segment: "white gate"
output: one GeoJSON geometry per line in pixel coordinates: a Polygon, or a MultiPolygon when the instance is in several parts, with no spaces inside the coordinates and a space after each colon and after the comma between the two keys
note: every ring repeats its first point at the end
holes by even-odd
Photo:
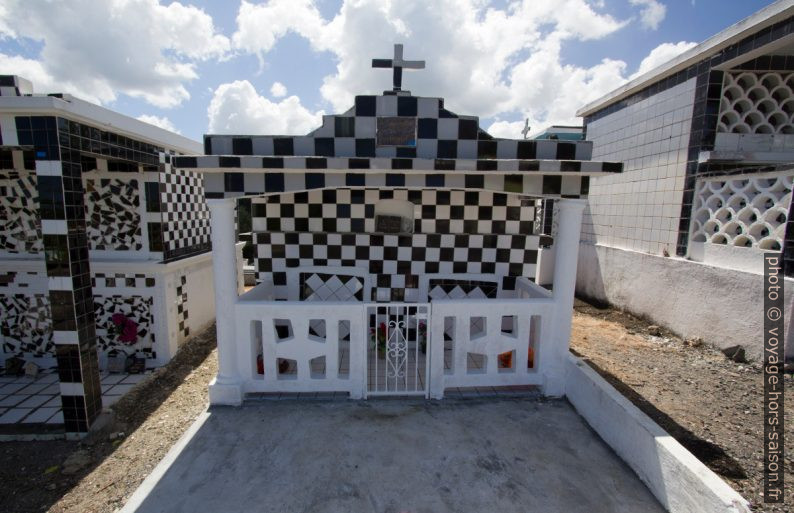
{"type": "Polygon", "coordinates": [[[372,303],[365,306],[365,325],[367,329],[367,396],[392,395],[421,395],[429,398],[428,380],[430,376],[430,332],[428,324],[430,317],[430,303],[372,303]]]}

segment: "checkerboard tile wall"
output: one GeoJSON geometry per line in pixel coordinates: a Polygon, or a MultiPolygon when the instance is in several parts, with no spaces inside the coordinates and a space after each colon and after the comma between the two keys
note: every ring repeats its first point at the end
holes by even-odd
{"type": "Polygon", "coordinates": [[[253,232],[362,232],[371,233],[375,231],[375,209],[378,201],[391,199],[412,202],[414,206],[414,233],[475,233],[530,234],[534,232],[535,206],[536,200],[519,196],[487,191],[380,189],[339,189],[286,194],[253,199],[252,208],[253,232]]]}
{"type": "Polygon", "coordinates": [[[375,280],[374,300],[418,300],[419,276],[425,274],[482,274],[495,275],[503,279],[503,290],[513,290],[516,277],[534,278],[540,237],[533,235],[497,234],[417,234],[409,235],[310,233],[255,233],[258,280],[273,280],[277,297],[287,298],[287,269],[308,266],[356,267],[367,270],[375,280]]]}
{"type": "Polygon", "coordinates": [[[188,324],[189,313],[188,310],[187,282],[187,275],[183,275],[179,277],[179,284],[176,288],[177,320],[181,340],[189,336],[190,330],[188,324]]]}
{"type": "Polygon", "coordinates": [[[514,193],[531,196],[553,198],[579,198],[588,194],[590,174],[619,173],[623,167],[621,163],[601,162],[492,160],[486,161],[457,160],[387,159],[328,159],[322,158],[323,167],[307,163],[314,158],[293,157],[288,160],[283,158],[249,157],[253,161],[240,163],[246,171],[217,172],[217,156],[204,157],[175,157],[175,167],[201,171],[205,178],[204,185],[207,199],[232,198],[318,189],[350,187],[377,188],[405,187],[418,189],[435,188],[454,188],[514,193]],[[285,168],[302,171],[279,172],[285,168]]]}
{"type": "Polygon", "coordinates": [[[163,220],[162,231],[164,259],[171,260],[207,251],[210,247],[210,233],[209,210],[204,199],[203,180],[202,175],[194,172],[174,170],[169,163],[161,163],[160,182],[161,204],[163,220]]]}

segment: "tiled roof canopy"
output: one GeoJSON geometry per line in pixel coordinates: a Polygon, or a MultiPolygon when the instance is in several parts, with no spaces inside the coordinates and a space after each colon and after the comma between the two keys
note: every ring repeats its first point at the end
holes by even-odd
{"type": "Polygon", "coordinates": [[[360,187],[475,188],[517,193],[541,197],[581,197],[587,195],[589,176],[622,171],[621,163],[590,162],[592,143],[585,141],[527,140],[496,139],[483,130],[475,116],[460,116],[445,109],[441,98],[414,97],[403,91],[374,96],[357,96],[354,107],[342,114],[325,116],[321,127],[304,136],[205,135],[205,156],[175,157],[174,164],[177,168],[192,169],[205,173],[205,189],[208,198],[249,196],[332,187],[360,187]]]}

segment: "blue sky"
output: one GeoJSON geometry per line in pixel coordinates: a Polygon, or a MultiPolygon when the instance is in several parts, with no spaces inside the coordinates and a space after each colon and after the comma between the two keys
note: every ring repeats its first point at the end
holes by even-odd
{"type": "Polygon", "coordinates": [[[155,0],[62,1],[51,4],[43,0],[6,0],[0,8],[0,74],[20,74],[34,81],[35,92],[69,92],[122,113],[173,129],[198,141],[204,133],[303,133],[320,124],[320,115],[346,110],[355,94],[377,93],[390,87],[391,72],[369,68],[370,58],[390,57],[392,43],[404,42],[406,59],[427,59],[427,70],[405,74],[403,86],[420,95],[445,97],[449,109],[481,116],[481,125],[496,135],[517,137],[526,117],[535,131],[553,123],[576,123],[575,110],[625,81],[640,69],[655,66],[773,2],[753,0],[563,0],[553,2],[456,0],[361,0],[348,4],[340,0],[201,1],[166,3],[155,0]]]}

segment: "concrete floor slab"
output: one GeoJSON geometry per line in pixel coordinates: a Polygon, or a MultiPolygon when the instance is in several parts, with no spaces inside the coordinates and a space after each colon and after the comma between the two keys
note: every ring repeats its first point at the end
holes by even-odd
{"type": "Polygon", "coordinates": [[[171,453],[122,510],[126,512],[245,512],[254,511],[303,512],[550,512],[659,512],[664,511],[634,473],[593,433],[565,400],[546,401],[535,398],[485,398],[434,402],[411,400],[357,401],[265,401],[239,408],[213,408],[180,449],[171,453]]]}

